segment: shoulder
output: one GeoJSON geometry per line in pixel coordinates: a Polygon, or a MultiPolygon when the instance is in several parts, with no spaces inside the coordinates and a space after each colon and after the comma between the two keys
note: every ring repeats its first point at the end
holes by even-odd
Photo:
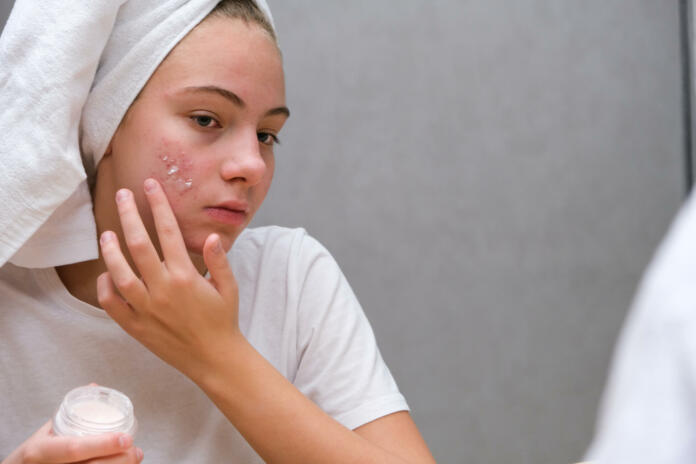
{"type": "Polygon", "coordinates": [[[249,228],[244,230],[237,239],[228,255],[231,263],[250,262],[271,264],[289,263],[298,264],[312,260],[321,255],[328,255],[328,251],[316,239],[309,235],[304,228],[289,228],[277,226],[263,226],[265,227],[249,228]]]}
{"type": "Polygon", "coordinates": [[[312,311],[317,311],[339,295],[350,291],[347,282],[334,258],[320,242],[311,236],[302,228],[289,228],[274,226],[247,229],[241,234],[228,254],[228,259],[241,288],[254,293],[250,298],[256,301],[269,295],[282,300],[285,307],[299,308],[304,305],[312,306],[312,311]]]}
{"type": "Polygon", "coordinates": [[[290,228],[272,225],[245,229],[239,236],[233,245],[233,249],[259,249],[271,246],[282,246],[287,247],[297,240],[307,236],[307,231],[303,228],[290,228]]]}

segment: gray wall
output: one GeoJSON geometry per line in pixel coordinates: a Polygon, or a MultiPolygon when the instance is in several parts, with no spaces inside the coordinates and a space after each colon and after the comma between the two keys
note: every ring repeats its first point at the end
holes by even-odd
{"type": "Polygon", "coordinates": [[[286,64],[289,104],[293,113],[282,138],[275,184],[257,222],[304,226],[332,250],[360,298],[374,326],[383,353],[412,406],[414,416],[440,463],[565,463],[579,460],[591,437],[594,418],[614,340],[641,274],[682,199],[683,183],[678,1],[642,0],[481,0],[323,1],[296,0],[272,3],[286,64]]]}
{"type": "Polygon", "coordinates": [[[271,1],[286,64],[289,103],[293,114],[282,135],[275,184],[255,223],[302,226],[328,246],[342,266],[372,322],[384,356],[412,406],[414,418],[440,463],[566,463],[579,460],[591,437],[595,413],[616,335],[642,272],[681,201],[683,189],[678,0],[527,0],[271,1]]]}

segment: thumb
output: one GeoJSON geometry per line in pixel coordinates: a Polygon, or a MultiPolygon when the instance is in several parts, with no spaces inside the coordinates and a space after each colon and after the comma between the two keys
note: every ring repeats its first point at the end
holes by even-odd
{"type": "Polygon", "coordinates": [[[210,234],[205,241],[203,249],[203,254],[204,260],[210,274],[212,282],[225,300],[236,300],[237,296],[237,287],[236,280],[228,262],[226,254],[222,246],[220,238],[217,234],[210,234]]]}

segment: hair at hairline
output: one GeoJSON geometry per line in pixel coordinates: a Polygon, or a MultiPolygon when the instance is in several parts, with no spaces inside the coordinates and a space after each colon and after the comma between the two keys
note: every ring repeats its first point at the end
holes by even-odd
{"type": "MultiPolygon", "coordinates": [[[[247,25],[255,23],[261,27],[269,34],[273,41],[277,45],[277,39],[273,28],[269,20],[256,4],[254,0],[221,0],[207,16],[202,22],[211,17],[217,17],[242,20],[247,25]]],[[[136,95],[123,118],[119,124],[119,128],[122,125],[128,115],[131,106],[139,99],[144,87],[136,95]]],[[[171,54],[171,50],[163,60],[164,61],[171,54]]]]}
{"type": "Polygon", "coordinates": [[[255,23],[263,28],[273,39],[277,44],[277,38],[270,21],[256,4],[253,0],[221,0],[215,7],[207,17],[213,16],[224,17],[243,20],[246,24],[255,23]]]}

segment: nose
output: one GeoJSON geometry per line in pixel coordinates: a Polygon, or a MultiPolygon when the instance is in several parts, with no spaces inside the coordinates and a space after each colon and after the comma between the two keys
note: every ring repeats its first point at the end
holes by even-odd
{"type": "Polygon", "coordinates": [[[243,182],[251,186],[255,185],[262,179],[266,172],[267,168],[267,163],[263,156],[256,132],[254,130],[253,133],[239,134],[230,143],[225,146],[225,154],[220,173],[223,179],[227,181],[238,181],[243,182]]]}

